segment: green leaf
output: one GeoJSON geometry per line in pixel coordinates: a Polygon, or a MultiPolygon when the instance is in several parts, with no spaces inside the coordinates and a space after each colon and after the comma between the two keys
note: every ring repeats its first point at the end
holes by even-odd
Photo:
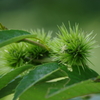
{"type": "MultiPolygon", "coordinates": [[[[90,94],[96,93],[100,93],[100,82],[93,82],[95,81],[90,79],[79,83],[77,83],[75,84],[70,87],[67,88],[66,86],[65,90],[58,94],[50,97],[51,98],[46,98],[45,96],[47,92],[48,88],[52,87],[55,88],[53,87],[59,86],[57,87],[62,88],[65,83],[67,80],[64,80],[56,82],[51,83],[41,82],[33,86],[24,93],[19,97],[19,100],[29,100],[30,97],[30,100],[70,100],[68,99],[73,98],[79,96],[84,96],[90,94]]],[[[53,88],[53,91],[52,92],[55,90],[53,88]]],[[[52,94],[47,94],[50,95],[52,94]]]]}
{"type": "MultiPolygon", "coordinates": [[[[61,93],[54,96],[58,96],[58,98],[62,96],[63,96],[64,100],[70,99],[75,97],[87,95],[91,94],[100,93],[100,82],[94,82],[93,80],[89,79],[90,80],[79,82],[81,83],[77,83],[68,87],[63,88],[63,90],[59,91],[61,93]]],[[[51,89],[47,95],[48,97],[52,96],[52,94],[56,93],[54,92],[58,90],[56,89],[51,89]]]]}
{"type": "Polygon", "coordinates": [[[48,88],[57,86],[62,88],[67,80],[60,80],[62,81],[52,82],[43,82],[45,81],[39,82],[30,88],[22,94],[19,98],[19,100],[64,100],[66,99],[63,99],[63,97],[64,93],[62,96],[58,97],[58,95],[52,96],[54,97],[46,98],[45,97],[47,93],[48,88]]]}
{"type": "Polygon", "coordinates": [[[0,98],[2,98],[15,92],[15,90],[16,86],[20,83],[19,82],[22,78],[19,77],[17,78],[13,81],[11,82],[5,87],[0,90],[0,98]]]}
{"type": "Polygon", "coordinates": [[[19,96],[33,85],[35,84],[46,77],[58,70],[59,70],[60,66],[58,63],[54,62],[52,63],[48,63],[37,66],[34,70],[30,71],[30,73],[23,78],[20,83],[16,89],[15,93],[14,98],[13,100],[16,100],[19,96]]]}
{"type": "Polygon", "coordinates": [[[17,68],[14,70],[8,73],[1,77],[0,78],[0,89],[2,89],[4,87],[12,80],[17,76],[26,70],[30,68],[32,68],[33,65],[24,65],[24,66],[17,68]]]}
{"type": "Polygon", "coordinates": [[[73,84],[79,83],[79,82],[93,78],[97,77],[98,75],[98,73],[97,73],[88,67],[84,67],[84,69],[80,66],[72,66],[72,69],[74,70],[71,71],[66,68],[67,67],[62,67],[63,70],[67,72],[69,78],[69,82],[66,83],[64,88],[55,87],[54,89],[49,90],[48,95],[47,97],[54,96],[54,95],[59,93],[65,91],[65,89],[70,88],[72,85],[73,87],[73,84]]]}
{"type": "Polygon", "coordinates": [[[20,41],[21,40],[25,38],[30,38],[35,36],[33,35],[32,35],[28,32],[20,30],[2,30],[4,31],[0,31],[0,47],[2,47],[11,43],[20,41]]]}
{"type": "MultiPolygon", "coordinates": [[[[20,81],[22,78],[19,77],[13,81],[8,84],[7,86],[1,89],[0,91],[0,98],[1,98],[15,92],[15,89],[17,85],[19,84],[20,81]]],[[[50,86],[53,86],[53,84],[52,83],[54,82],[51,82],[52,80],[55,80],[54,87],[56,84],[58,85],[59,83],[57,84],[57,82],[56,81],[59,81],[57,80],[58,77],[60,79],[61,77],[65,77],[66,76],[66,73],[61,70],[59,70],[57,71],[51,75],[42,80],[42,83],[44,83],[45,84],[45,82],[50,84],[50,86]],[[52,85],[51,85],[52,84],[52,85]]],[[[61,81],[59,80],[60,81],[60,85],[59,86],[61,85],[61,86],[63,86],[63,84],[65,84],[66,81],[64,80],[64,82],[61,81]],[[63,83],[61,84],[61,83],[63,83]]],[[[30,89],[28,91],[30,91],[30,89]]],[[[48,89],[48,87],[47,88],[48,89]]]]}
{"type": "Polygon", "coordinates": [[[72,84],[77,83],[81,81],[82,81],[92,78],[97,77],[99,74],[93,70],[88,67],[89,66],[84,66],[84,68],[81,66],[72,66],[72,71],[68,70],[66,67],[62,67],[62,69],[67,73],[70,80],[68,84],[66,84],[67,86],[72,84]],[[66,68],[67,69],[65,69],[65,68],[66,68]],[[64,68],[64,69],[63,69],[63,68],[64,68]]]}
{"type": "MultiPolygon", "coordinates": [[[[63,72],[58,70],[59,71],[55,72],[51,75],[46,78],[45,81],[43,80],[39,82],[30,88],[22,94],[19,98],[21,100],[29,100],[29,96],[30,98],[30,100],[68,100],[66,99],[68,95],[66,95],[66,93],[67,89],[61,91],[57,94],[56,95],[50,96],[51,94],[50,95],[49,94],[46,96],[47,93],[50,93],[51,92],[47,90],[49,89],[49,90],[53,89],[54,93],[58,90],[61,89],[68,88],[66,87],[65,86],[65,85],[68,81],[68,79],[62,80],[55,82],[48,82],[49,78],[51,80],[53,78],[62,77],[67,75],[60,72],[63,72]],[[49,95],[50,97],[51,98],[45,98],[48,97],[49,95]]],[[[67,87],[69,88],[74,85],[76,85],[76,83],[67,87]]],[[[79,76],[80,75],[78,70],[76,68],[77,72],[76,70],[76,76],[78,71],[79,76]]],[[[83,87],[84,89],[84,86],[83,87]]],[[[76,93],[77,95],[77,92],[76,93]]]]}

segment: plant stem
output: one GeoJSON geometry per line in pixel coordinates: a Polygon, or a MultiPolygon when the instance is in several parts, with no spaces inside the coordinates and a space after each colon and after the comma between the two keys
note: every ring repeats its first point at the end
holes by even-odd
{"type": "Polygon", "coordinates": [[[50,49],[46,46],[40,43],[30,40],[25,38],[25,39],[22,40],[22,41],[30,43],[41,47],[47,50],[48,50],[50,49]]]}
{"type": "Polygon", "coordinates": [[[52,62],[52,59],[50,58],[46,58],[42,59],[35,59],[31,62],[40,63],[47,63],[52,62]]]}

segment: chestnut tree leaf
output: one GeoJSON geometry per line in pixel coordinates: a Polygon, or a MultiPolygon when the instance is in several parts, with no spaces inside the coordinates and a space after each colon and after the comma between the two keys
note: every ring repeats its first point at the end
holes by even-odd
{"type": "Polygon", "coordinates": [[[4,31],[0,31],[0,47],[2,47],[11,43],[17,42],[25,38],[31,38],[36,36],[30,34],[29,32],[20,30],[2,30],[4,31]]]}
{"type": "Polygon", "coordinates": [[[50,75],[56,71],[59,70],[60,66],[58,63],[54,62],[50,63],[47,63],[37,66],[35,69],[30,71],[29,74],[24,77],[20,82],[15,91],[15,94],[13,100],[15,100],[23,93],[38,82],[50,75]]]}
{"type": "Polygon", "coordinates": [[[11,71],[3,76],[1,77],[0,78],[0,90],[4,87],[11,81],[20,74],[26,70],[28,70],[28,69],[33,67],[33,65],[26,65],[19,67],[12,71],[11,71]]]}

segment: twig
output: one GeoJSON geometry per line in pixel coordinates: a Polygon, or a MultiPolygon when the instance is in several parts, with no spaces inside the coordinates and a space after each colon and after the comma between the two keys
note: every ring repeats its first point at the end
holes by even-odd
{"type": "Polygon", "coordinates": [[[48,50],[50,49],[46,46],[40,43],[30,40],[25,38],[25,39],[22,40],[22,41],[30,43],[41,47],[47,50],[48,50]]]}

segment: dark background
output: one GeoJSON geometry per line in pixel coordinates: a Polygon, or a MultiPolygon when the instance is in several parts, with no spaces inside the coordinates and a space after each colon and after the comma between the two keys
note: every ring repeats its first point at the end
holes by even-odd
{"type": "MultiPolygon", "coordinates": [[[[85,32],[90,33],[92,30],[95,36],[96,33],[97,35],[95,39],[96,40],[98,45],[100,45],[100,0],[0,0],[0,23],[1,23],[5,26],[10,29],[23,29],[28,30],[35,29],[39,28],[40,29],[44,28],[46,32],[47,31],[52,30],[54,34],[58,30],[57,25],[61,26],[62,22],[68,27],[68,22],[69,20],[72,26],[76,23],[79,23],[80,28],[82,28],[85,32]]],[[[93,50],[93,55],[90,59],[94,65],[89,64],[91,65],[89,66],[100,74],[100,48],[96,48],[98,49],[93,50]]]]}

